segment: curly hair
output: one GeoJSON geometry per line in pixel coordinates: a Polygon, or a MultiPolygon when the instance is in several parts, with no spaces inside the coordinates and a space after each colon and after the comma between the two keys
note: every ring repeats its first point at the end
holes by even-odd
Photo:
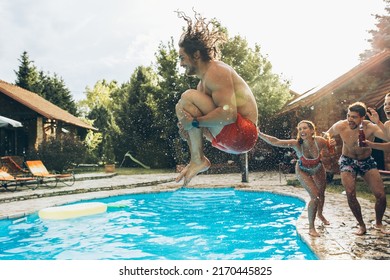
{"type": "Polygon", "coordinates": [[[179,43],[179,47],[184,49],[185,53],[186,53],[193,58],[196,51],[199,51],[201,59],[204,61],[209,61],[218,58],[219,54],[219,46],[227,41],[226,35],[215,19],[208,22],[198,13],[194,10],[195,16],[195,22],[183,12],[177,10],[176,12],[179,18],[183,18],[187,23],[187,28],[183,28],[183,33],[180,38],[179,43]]]}

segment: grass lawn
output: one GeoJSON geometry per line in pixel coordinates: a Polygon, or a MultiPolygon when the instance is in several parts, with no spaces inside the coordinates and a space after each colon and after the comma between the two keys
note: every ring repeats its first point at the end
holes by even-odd
{"type": "MultiPolygon", "coordinates": [[[[169,173],[173,173],[176,171],[172,169],[154,169],[136,168],[126,168],[120,167],[122,168],[116,168],[115,171],[118,175],[127,175],[146,174],[154,174],[169,173]]],[[[104,170],[102,167],[102,172],[104,172],[104,170]]]]}
{"type": "MultiPolygon", "coordinates": [[[[137,168],[133,168],[117,167],[115,168],[115,172],[119,175],[127,175],[148,174],[152,174],[171,173],[175,173],[175,169],[153,169],[137,168]]],[[[75,174],[92,173],[105,173],[105,169],[102,165],[98,167],[84,167],[72,169],[75,174]]]]}

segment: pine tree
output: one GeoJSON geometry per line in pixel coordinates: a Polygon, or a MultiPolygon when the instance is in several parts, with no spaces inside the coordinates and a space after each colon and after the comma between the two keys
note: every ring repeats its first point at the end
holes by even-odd
{"type": "Polygon", "coordinates": [[[34,61],[30,60],[28,53],[24,51],[21,56],[21,58],[17,60],[22,64],[18,67],[18,71],[14,71],[16,75],[16,79],[15,84],[20,87],[33,92],[40,94],[42,89],[41,85],[40,80],[41,79],[40,74],[34,64],[34,61]]]}
{"type": "Polygon", "coordinates": [[[75,103],[69,90],[66,86],[64,80],[56,74],[52,76],[44,74],[43,70],[39,72],[34,64],[34,61],[30,60],[28,53],[24,50],[19,61],[21,64],[18,69],[18,71],[14,71],[17,77],[15,84],[20,87],[35,93],[41,96],[52,103],[74,115],[78,114],[77,113],[76,103],[75,103]]]}
{"type": "Polygon", "coordinates": [[[47,100],[74,115],[77,115],[77,110],[76,105],[69,90],[66,86],[62,78],[55,74],[52,76],[48,76],[42,75],[41,81],[42,89],[41,95],[47,100]]]}

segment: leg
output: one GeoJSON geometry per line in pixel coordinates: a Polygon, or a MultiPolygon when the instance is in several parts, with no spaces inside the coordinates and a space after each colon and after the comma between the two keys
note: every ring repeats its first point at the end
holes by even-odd
{"type": "MultiPolygon", "coordinates": [[[[203,129],[192,128],[187,131],[182,132],[181,134],[186,136],[190,151],[191,157],[190,163],[185,167],[179,175],[176,180],[178,182],[184,178],[183,186],[187,185],[193,177],[195,177],[198,173],[206,171],[209,168],[210,164],[209,160],[205,156],[203,150],[203,129]]],[[[206,114],[215,109],[215,106],[210,96],[195,90],[188,90],[183,93],[180,100],[176,106],[176,114],[179,120],[184,117],[183,109],[193,116],[198,117],[206,114]]],[[[180,131],[180,124],[179,129],[180,131]]]]}
{"type": "Polygon", "coordinates": [[[317,215],[324,225],[330,225],[329,221],[323,216],[323,211],[325,199],[326,179],[326,172],[324,167],[323,166],[313,175],[313,179],[318,189],[318,198],[319,196],[318,204],[317,215]]]}
{"type": "Polygon", "coordinates": [[[309,174],[303,171],[296,164],[296,175],[301,184],[307,191],[310,196],[310,200],[308,204],[308,210],[309,230],[309,234],[314,237],[316,237],[320,236],[318,232],[316,231],[314,223],[317,211],[318,205],[318,190],[313,180],[309,174]]]}
{"type": "Polygon", "coordinates": [[[384,189],[383,181],[379,172],[377,169],[371,169],[365,173],[363,177],[363,178],[370,188],[374,195],[376,200],[375,206],[376,222],[375,227],[379,229],[384,233],[386,234],[390,234],[390,232],[386,231],[383,224],[382,225],[382,220],[385,212],[387,203],[386,200],[386,195],[384,189]]]}
{"type": "Polygon", "coordinates": [[[363,220],[360,205],[356,197],[356,175],[350,172],[344,171],[346,172],[341,172],[341,180],[346,192],[348,203],[349,206],[352,212],[359,224],[359,230],[354,234],[359,235],[364,235],[366,232],[366,226],[363,220]]]}

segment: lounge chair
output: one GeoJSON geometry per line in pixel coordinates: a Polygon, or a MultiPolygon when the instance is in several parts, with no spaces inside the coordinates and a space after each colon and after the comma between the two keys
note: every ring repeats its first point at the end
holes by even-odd
{"type": "Polygon", "coordinates": [[[10,174],[2,169],[0,169],[0,178],[1,186],[3,187],[8,191],[15,191],[19,185],[27,184],[29,182],[33,182],[37,183],[37,182],[36,178],[32,177],[16,177],[10,174]],[[14,187],[13,190],[12,190],[8,187],[14,187]]]}
{"type": "Polygon", "coordinates": [[[18,161],[14,159],[18,157],[5,156],[0,159],[3,166],[4,166],[8,169],[4,171],[6,171],[12,175],[16,176],[23,175],[21,176],[26,176],[30,174],[29,170],[21,167],[21,165],[16,162],[18,161]]]}
{"type": "Polygon", "coordinates": [[[75,181],[75,177],[73,173],[68,173],[64,174],[60,173],[49,173],[47,169],[41,160],[34,160],[32,161],[26,161],[26,165],[28,168],[31,174],[38,180],[38,184],[44,184],[48,186],[51,186],[51,182],[55,184],[55,188],[59,182],[60,182],[66,185],[71,186],[73,185],[75,181]]]}

